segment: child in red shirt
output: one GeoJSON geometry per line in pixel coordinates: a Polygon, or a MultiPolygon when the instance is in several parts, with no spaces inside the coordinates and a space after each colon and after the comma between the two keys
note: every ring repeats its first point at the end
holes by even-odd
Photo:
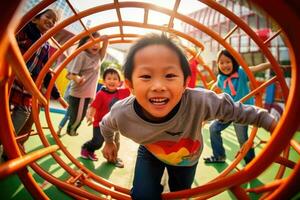
{"type": "MultiPolygon", "coordinates": [[[[119,72],[115,69],[111,67],[105,69],[103,76],[104,85],[101,89],[96,95],[95,100],[91,104],[87,112],[86,117],[89,125],[93,122],[93,138],[85,143],[83,144],[81,152],[81,157],[87,159],[94,160],[92,161],[97,161],[98,159],[95,153],[94,154],[95,150],[100,149],[104,141],[104,139],[100,131],[99,123],[102,119],[105,114],[109,112],[113,104],[119,100],[125,98],[130,95],[129,89],[125,88],[118,88],[120,85],[120,77],[119,72]]],[[[124,167],[123,161],[119,157],[114,165],[121,168],[124,167]]],[[[120,136],[118,132],[116,132],[114,138],[119,150],[120,143],[119,138],[120,136]]]]}

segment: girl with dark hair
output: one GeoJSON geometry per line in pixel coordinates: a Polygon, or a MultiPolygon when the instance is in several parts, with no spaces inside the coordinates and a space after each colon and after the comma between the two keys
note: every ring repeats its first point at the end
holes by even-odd
{"type": "MultiPolygon", "coordinates": [[[[217,64],[219,73],[216,84],[213,85],[211,89],[214,90],[216,86],[224,92],[228,94],[232,97],[234,101],[239,101],[243,97],[249,93],[248,78],[245,72],[239,65],[235,58],[226,50],[221,50],[217,56],[217,64]]],[[[216,120],[211,123],[209,130],[210,132],[210,137],[213,155],[204,159],[206,163],[224,163],[226,159],[225,151],[222,140],[221,132],[229,126],[232,122],[225,122],[220,120],[216,120]]],[[[233,124],[240,147],[248,140],[248,125],[233,123],[233,124]]],[[[250,67],[249,68],[252,72],[256,72],[264,70],[271,67],[270,63],[264,63],[259,65],[250,67]]],[[[246,164],[250,162],[255,156],[254,150],[252,147],[248,152],[244,158],[246,164]]],[[[254,99],[250,98],[243,103],[245,104],[254,105],[254,99]]]]}
{"type": "Polygon", "coordinates": [[[165,36],[152,34],[144,37],[131,47],[124,65],[125,82],[131,91],[132,95],[115,103],[109,112],[101,119],[100,128],[105,141],[103,152],[104,157],[111,162],[116,162],[118,149],[114,141],[114,135],[116,131],[140,144],[138,151],[131,193],[132,199],[153,200],[161,199],[163,187],[160,183],[165,169],[167,169],[169,179],[168,183],[171,192],[191,188],[194,178],[199,158],[203,150],[202,127],[202,122],[207,120],[218,119],[240,123],[257,125],[271,131],[276,127],[276,121],[268,112],[233,101],[229,95],[225,94],[218,95],[211,91],[203,89],[191,89],[187,88],[191,73],[187,59],[178,46],[171,40],[165,36]]]}
{"type": "MultiPolygon", "coordinates": [[[[13,107],[11,116],[15,131],[18,135],[25,134],[31,131],[32,126],[34,121],[31,113],[32,109],[32,96],[24,87],[20,81],[17,79],[15,79],[10,92],[10,105],[13,107]]],[[[20,30],[16,36],[16,39],[20,49],[23,54],[38,40],[42,37],[42,35],[54,26],[58,19],[58,15],[56,11],[51,9],[47,9],[37,15],[27,24],[20,30]]],[[[30,71],[31,76],[34,81],[36,80],[39,74],[48,60],[49,56],[49,52],[50,46],[48,42],[45,42],[33,55],[26,63],[29,73],[30,71]]],[[[52,90],[51,95],[54,99],[58,100],[64,108],[68,107],[67,103],[61,96],[55,85],[52,90]]],[[[49,84],[52,77],[50,70],[46,75],[43,82],[43,86],[47,88],[49,84]]]]}
{"type": "MultiPolygon", "coordinates": [[[[67,67],[68,71],[67,78],[71,80],[70,84],[69,106],[68,110],[69,118],[69,122],[67,128],[67,132],[70,136],[74,136],[78,135],[77,130],[81,123],[86,113],[89,104],[91,100],[95,97],[99,74],[100,72],[100,61],[102,61],[105,55],[108,44],[108,38],[106,35],[100,36],[100,34],[96,32],[92,33],[92,35],[95,38],[101,37],[102,41],[102,47],[100,47],[100,43],[96,43],[92,46],[79,53],[73,61],[67,67]]],[[[90,35],[82,38],[79,42],[78,48],[84,44],[91,40],[90,35]]]]}

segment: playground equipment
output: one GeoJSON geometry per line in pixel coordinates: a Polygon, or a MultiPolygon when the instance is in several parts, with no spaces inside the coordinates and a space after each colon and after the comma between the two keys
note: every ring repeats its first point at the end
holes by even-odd
{"type": "MultiPolygon", "coordinates": [[[[77,13],[69,0],[65,0],[73,11],[74,15],[62,21],[45,34],[22,56],[19,50],[14,37],[15,33],[22,28],[27,21],[55,1],[51,0],[45,0],[41,2],[20,19],[16,9],[22,4],[21,0],[7,2],[5,6],[1,6],[0,10],[3,16],[0,20],[0,107],[1,112],[0,119],[0,139],[10,160],[0,165],[0,177],[4,178],[16,172],[26,188],[35,199],[48,199],[47,195],[43,192],[27,168],[29,166],[43,178],[76,199],[105,199],[109,198],[120,199],[130,199],[129,190],[112,183],[98,176],[86,168],[68,152],[56,134],[52,124],[49,111],[50,93],[56,79],[65,66],[81,51],[99,40],[95,39],[75,51],[60,64],[54,71],[54,76],[46,93],[42,94],[39,90],[42,80],[50,67],[59,56],[81,38],[96,31],[111,27],[118,27],[121,33],[109,35],[110,44],[119,43],[129,43],[141,35],[124,32],[124,26],[138,27],[162,31],[174,34],[200,48],[205,47],[198,40],[174,28],[173,23],[175,19],[188,24],[204,32],[230,51],[245,70],[251,83],[252,91],[242,99],[244,100],[252,96],[256,98],[257,106],[262,106],[262,95],[260,91],[274,82],[278,82],[281,88],[285,102],[285,109],[281,119],[265,147],[250,164],[236,172],[230,173],[243,158],[252,144],[258,129],[254,128],[246,145],[242,148],[237,157],[220,175],[213,180],[203,185],[187,190],[162,194],[164,199],[185,198],[192,197],[198,199],[206,199],[226,190],[230,190],[239,199],[249,199],[248,192],[262,193],[262,198],[273,199],[289,199],[299,192],[298,180],[300,180],[300,159],[297,163],[289,160],[289,151],[291,147],[300,155],[300,144],[293,139],[299,124],[299,118],[297,114],[300,110],[300,90],[299,73],[300,57],[300,44],[299,39],[300,31],[293,27],[300,27],[299,4],[295,1],[289,1],[277,0],[276,2],[263,0],[256,0],[255,3],[268,13],[280,26],[276,34],[264,41],[243,21],[224,7],[213,0],[199,0],[203,3],[221,13],[237,25],[223,38],[212,30],[197,21],[178,12],[179,5],[187,2],[176,0],[172,10],[144,2],[123,2],[115,0],[111,3],[94,7],[77,13]],[[33,95],[33,114],[37,131],[44,148],[31,153],[26,154],[18,144],[22,137],[16,137],[14,131],[10,116],[8,95],[10,87],[15,75],[33,95]],[[259,87],[247,64],[237,52],[226,41],[233,33],[238,28],[242,29],[258,46],[272,65],[272,69],[276,75],[259,87]],[[25,62],[36,51],[38,47],[60,30],[75,21],[79,21],[84,26],[84,31],[70,39],[61,46],[57,44],[58,50],[52,55],[37,79],[34,83],[27,70],[25,62]],[[285,83],[284,77],[279,65],[269,50],[267,44],[280,33],[284,34],[286,38],[285,42],[289,49],[292,71],[291,85],[289,89],[285,83]],[[280,164],[275,180],[260,188],[243,189],[241,185],[248,182],[262,173],[275,161],[280,164]],[[44,170],[35,162],[49,153],[56,161],[70,176],[68,181],[63,181],[44,170]],[[82,22],[82,18],[95,13],[101,13],[108,10],[116,10],[118,21],[105,23],[88,29],[82,22]],[[121,12],[122,8],[139,8],[143,10],[143,22],[123,21],[121,12]],[[148,15],[151,10],[170,16],[169,22],[167,26],[148,24],[148,15]],[[39,106],[44,107],[46,120],[56,145],[51,145],[43,132],[38,113],[39,106]],[[75,170],[69,166],[55,153],[59,148],[75,166],[75,170]],[[79,180],[82,184],[106,196],[105,197],[91,193],[76,184],[79,180]],[[282,178],[286,169],[291,167],[292,171],[288,177],[282,178]]],[[[201,64],[201,58],[197,58],[201,64]]]]}

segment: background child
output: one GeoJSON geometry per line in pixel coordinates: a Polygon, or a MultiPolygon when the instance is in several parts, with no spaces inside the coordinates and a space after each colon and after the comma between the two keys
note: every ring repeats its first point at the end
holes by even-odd
{"type": "MultiPolygon", "coordinates": [[[[221,50],[218,54],[217,58],[217,62],[219,73],[217,80],[217,83],[212,86],[213,91],[215,89],[216,85],[223,91],[228,94],[232,97],[234,101],[238,101],[250,92],[248,84],[248,78],[245,72],[239,65],[233,56],[226,50],[221,50]]],[[[204,159],[206,163],[224,163],[226,158],[225,152],[221,135],[221,131],[228,127],[232,122],[225,122],[218,120],[214,120],[211,125],[209,129],[210,133],[211,146],[213,151],[213,156],[208,157],[204,159]]],[[[233,123],[233,124],[240,147],[248,140],[248,125],[233,123]]],[[[259,65],[250,67],[248,68],[253,72],[257,72],[266,69],[270,67],[270,63],[264,63],[259,65]]],[[[244,158],[246,164],[250,162],[255,156],[254,150],[252,147],[248,152],[244,158]]],[[[254,100],[255,99],[251,98],[244,102],[244,104],[254,105],[254,100]]]]}
{"type": "MultiPolygon", "coordinates": [[[[100,43],[96,43],[91,47],[79,53],[77,57],[69,64],[67,78],[71,80],[71,86],[69,100],[69,106],[68,110],[69,116],[69,122],[67,128],[67,132],[70,136],[74,136],[78,135],[77,130],[81,123],[86,113],[86,111],[91,100],[95,97],[99,74],[100,72],[100,61],[102,61],[106,53],[108,42],[108,38],[106,35],[100,36],[100,33],[95,32],[91,35],[96,38],[101,37],[103,40],[101,48],[100,43]]],[[[78,48],[86,43],[91,39],[90,36],[87,36],[82,38],[79,42],[78,48]]]]}
{"type": "MultiPolygon", "coordinates": [[[[32,96],[16,78],[13,84],[10,93],[10,103],[13,108],[11,116],[14,127],[17,134],[25,134],[30,132],[33,124],[33,118],[31,114],[31,108],[32,96]]],[[[34,17],[16,36],[17,41],[20,49],[23,54],[47,31],[54,26],[58,19],[58,15],[55,11],[51,9],[47,9],[34,17]]],[[[49,50],[50,46],[48,42],[45,42],[29,60],[26,64],[29,71],[33,80],[36,80],[45,63],[48,61],[49,55],[49,50]]],[[[58,100],[64,108],[69,107],[66,101],[61,97],[59,92],[55,86],[54,86],[52,90],[51,95],[54,99],[58,100]]],[[[50,70],[46,76],[43,83],[45,87],[49,87],[48,86],[52,77],[50,70]]]]}
{"type": "Polygon", "coordinates": [[[211,91],[203,89],[194,90],[187,88],[190,74],[191,74],[188,61],[180,49],[166,36],[150,35],[139,40],[136,44],[132,46],[127,56],[124,66],[125,81],[133,95],[116,103],[108,114],[103,117],[100,127],[105,143],[103,150],[104,157],[110,161],[115,161],[117,156],[117,148],[113,140],[114,132],[119,131],[123,135],[140,144],[137,157],[131,194],[133,199],[160,199],[163,188],[160,183],[165,167],[169,176],[169,186],[171,192],[190,188],[193,182],[198,161],[203,148],[203,141],[201,131],[203,121],[210,120],[217,118],[224,121],[232,121],[244,124],[252,124],[272,131],[276,125],[274,118],[264,110],[248,105],[244,105],[238,102],[234,102],[228,94],[217,94],[211,91]]]}
{"type": "MultiPolygon", "coordinates": [[[[119,100],[124,98],[130,95],[129,89],[124,88],[122,89],[118,88],[120,85],[120,77],[119,72],[115,69],[110,67],[106,68],[103,74],[103,85],[104,85],[101,89],[97,94],[95,100],[91,104],[87,112],[86,118],[89,124],[93,123],[93,138],[89,141],[83,144],[81,152],[81,157],[87,159],[87,158],[92,160],[97,161],[98,159],[95,153],[94,154],[95,150],[100,149],[104,141],[103,137],[100,130],[99,123],[102,119],[105,114],[108,113],[112,105],[119,100]]],[[[119,137],[120,139],[119,132],[115,132],[114,140],[117,146],[118,150],[120,145],[119,137]]],[[[115,166],[120,167],[124,167],[123,161],[118,157],[115,163],[115,166]]]]}

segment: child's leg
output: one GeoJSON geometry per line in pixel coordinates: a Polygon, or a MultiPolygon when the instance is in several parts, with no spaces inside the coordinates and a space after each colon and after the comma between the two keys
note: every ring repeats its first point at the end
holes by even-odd
{"type": "Polygon", "coordinates": [[[197,166],[198,163],[193,166],[180,167],[176,166],[167,165],[167,169],[169,177],[169,182],[168,180],[170,190],[171,192],[186,189],[190,189],[194,180],[195,174],[197,167],[197,166]]]}
{"type": "MultiPolygon", "coordinates": [[[[248,137],[248,126],[246,125],[234,124],[234,126],[237,138],[240,145],[241,148],[246,141],[247,143],[248,137]]],[[[244,159],[246,163],[246,164],[250,162],[255,156],[255,153],[253,148],[251,148],[248,152],[244,158],[244,159]]]]}
{"type": "Polygon", "coordinates": [[[69,118],[69,109],[67,109],[65,114],[62,120],[61,120],[59,124],[59,128],[63,128],[67,122],[69,118]]]}
{"type": "Polygon", "coordinates": [[[69,96],[69,114],[70,118],[69,119],[69,123],[67,129],[67,133],[72,136],[75,136],[79,134],[76,132],[82,121],[85,116],[88,107],[89,101],[90,103],[90,98],[79,98],[71,96],[69,96]]]}
{"type": "Polygon", "coordinates": [[[215,158],[224,157],[225,157],[225,150],[223,144],[222,138],[221,135],[221,131],[228,127],[231,124],[229,123],[223,123],[217,120],[213,121],[209,128],[210,134],[211,146],[213,151],[213,155],[215,158]]]}
{"type": "Polygon", "coordinates": [[[104,139],[101,133],[99,125],[98,127],[93,127],[93,135],[92,139],[83,144],[82,148],[86,149],[90,152],[94,153],[94,151],[100,149],[102,147],[104,140],[104,139]]]}
{"type": "Polygon", "coordinates": [[[88,141],[82,145],[81,153],[81,157],[84,158],[89,159],[95,161],[99,160],[98,159],[95,153],[94,154],[95,150],[100,149],[103,144],[104,140],[104,139],[100,131],[100,127],[99,126],[97,127],[93,127],[93,135],[92,139],[88,141]]]}
{"type": "Polygon", "coordinates": [[[132,199],[141,199],[146,200],[161,199],[161,194],[163,190],[163,186],[160,183],[164,172],[165,164],[152,155],[144,146],[140,145],[138,152],[134,175],[133,186],[131,190],[131,195],[132,199]]]}
{"type": "Polygon", "coordinates": [[[61,136],[61,131],[62,129],[65,125],[69,119],[69,108],[68,108],[63,118],[59,124],[57,132],[58,135],[61,136]]]}

